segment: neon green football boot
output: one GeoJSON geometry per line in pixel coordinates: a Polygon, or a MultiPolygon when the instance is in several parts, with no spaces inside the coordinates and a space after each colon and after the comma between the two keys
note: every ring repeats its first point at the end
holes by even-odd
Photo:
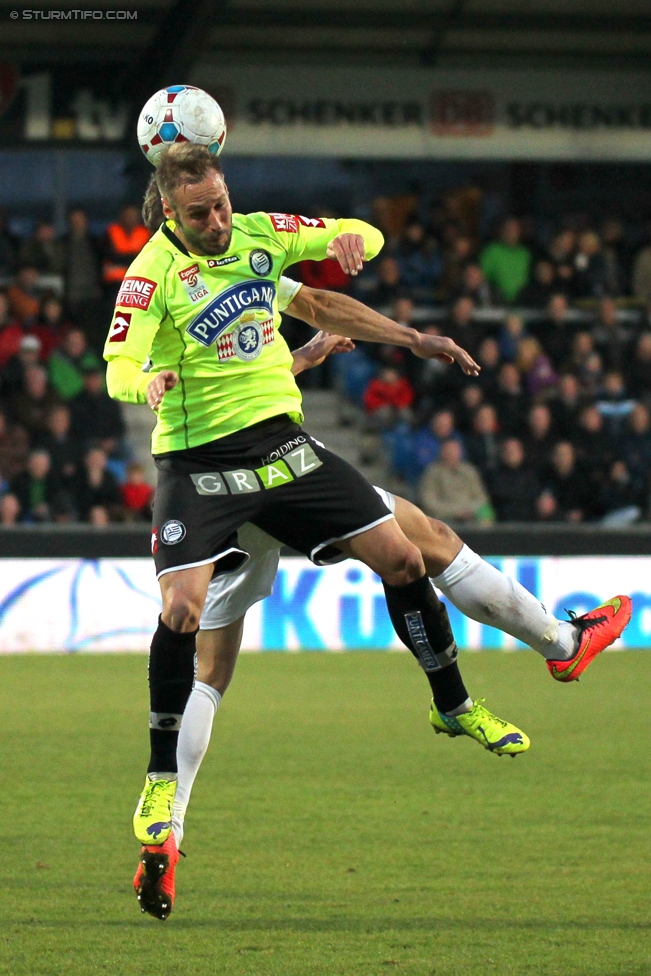
{"type": "Polygon", "coordinates": [[[133,818],[133,825],[136,838],[144,845],[163,845],[168,838],[172,830],[172,812],[177,786],[177,780],[153,779],[148,775],[133,818]]]}
{"type": "Polygon", "coordinates": [[[430,722],[437,734],[444,733],[452,737],[465,735],[475,739],[486,749],[498,755],[509,755],[513,757],[529,749],[530,741],[527,735],[516,727],[491,713],[483,706],[484,698],[475,701],[472,708],[469,712],[455,716],[449,716],[438,711],[432,700],[429,716],[430,722]]]}

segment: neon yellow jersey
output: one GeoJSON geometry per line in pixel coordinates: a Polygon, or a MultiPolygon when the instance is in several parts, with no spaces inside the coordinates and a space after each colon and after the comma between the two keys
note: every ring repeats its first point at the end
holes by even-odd
{"type": "Polygon", "coordinates": [[[278,281],[285,268],[303,259],[323,260],[329,243],[341,233],[359,233],[364,237],[367,258],[375,257],[384,242],[380,231],[359,220],[307,218],[295,215],[257,213],[233,216],[233,235],[228,252],[215,258],[190,254],[174,233],[175,223],[168,220],[152,237],[128,269],[119,293],[103,356],[108,362],[107,380],[110,396],[131,402],[146,402],[146,389],[153,373],[142,373],[142,364],[151,359],[154,373],[171,369],[180,375],[177,387],[165,393],[152,437],[153,454],[198,446],[286,412],[295,422],[302,422],[301,394],[291,371],[292,356],[278,329],[280,322],[277,297],[278,281]]]}

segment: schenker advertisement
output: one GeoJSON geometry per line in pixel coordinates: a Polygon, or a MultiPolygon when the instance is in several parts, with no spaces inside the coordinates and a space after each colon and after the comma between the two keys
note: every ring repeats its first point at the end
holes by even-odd
{"type": "MultiPolygon", "coordinates": [[[[200,62],[186,81],[208,90],[221,104],[229,124],[225,155],[296,155],[377,158],[648,161],[651,126],[651,72],[522,70],[492,71],[421,69],[335,68],[258,64],[219,65],[200,62]]],[[[23,70],[17,65],[0,63],[0,140],[5,147],[45,144],[72,145],[135,145],[135,134],[127,131],[134,106],[115,93],[119,66],[108,64],[44,65],[23,70]]]]}
{"type": "MultiPolygon", "coordinates": [[[[147,651],[161,606],[158,586],[150,559],[4,559],[0,561],[0,652],[14,652],[147,651]]],[[[349,560],[327,568],[316,567],[304,558],[282,558],[272,594],[247,613],[243,647],[250,651],[386,651],[403,649],[392,631],[379,578],[363,565],[349,560]]],[[[500,557],[489,560],[509,576],[516,578],[560,618],[567,619],[566,608],[580,614],[618,593],[629,593],[633,602],[633,619],[614,649],[651,647],[651,556],[626,557],[500,557]]],[[[466,618],[453,607],[448,606],[455,636],[462,649],[489,650],[520,650],[523,646],[509,636],[466,618]]]]}

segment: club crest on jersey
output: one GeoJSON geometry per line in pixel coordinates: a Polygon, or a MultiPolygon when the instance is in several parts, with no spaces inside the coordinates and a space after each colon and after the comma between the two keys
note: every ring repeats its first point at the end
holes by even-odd
{"type": "Polygon", "coordinates": [[[188,296],[193,303],[201,300],[209,296],[209,291],[201,275],[198,263],[196,263],[178,272],[179,277],[188,296]]]}
{"type": "Polygon", "coordinates": [[[217,343],[218,359],[222,361],[236,357],[243,361],[255,360],[262,351],[263,346],[275,341],[275,330],[273,316],[261,323],[253,318],[253,313],[245,313],[242,319],[233,331],[221,337],[217,343]]]}
{"type": "MultiPolygon", "coordinates": [[[[202,309],[187,327],[186,332],[202,345],[208,347],[231,327],[237,324],[245,312],[261,312],[267,317],[273,318],[273,306],[276,293],[275,283],[269,280],[247,280],[235,284],[224,290],[202,309]]],[[[252,316],[247,316],[247,325],[251,325],[252,316]]]]}
{"type": "Polygon", "coordinates": [[[256,249],[251,251],[249,259],[250,267],[255,274],[263,277],[269,274],[271,270],[273,262],[272,258],[268,251],[261,249],[256,249]]]}

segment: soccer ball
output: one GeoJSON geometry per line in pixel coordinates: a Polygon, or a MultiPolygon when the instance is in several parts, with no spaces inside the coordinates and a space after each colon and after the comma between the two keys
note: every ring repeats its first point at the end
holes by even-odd
{"type": "Polygon", "coordinates": [[[156,166],[160,160],[160,155],[163,150],[174,143],[189,142],[206,146],[211,153],[218,155],[223,149],[227,132],[226,122],[221,108],[214,98],[201,89],[186,85],[174,85],[158,91],[146,102],[139,116],[137,135],[139,145],[149,161],[156,166]]]}

